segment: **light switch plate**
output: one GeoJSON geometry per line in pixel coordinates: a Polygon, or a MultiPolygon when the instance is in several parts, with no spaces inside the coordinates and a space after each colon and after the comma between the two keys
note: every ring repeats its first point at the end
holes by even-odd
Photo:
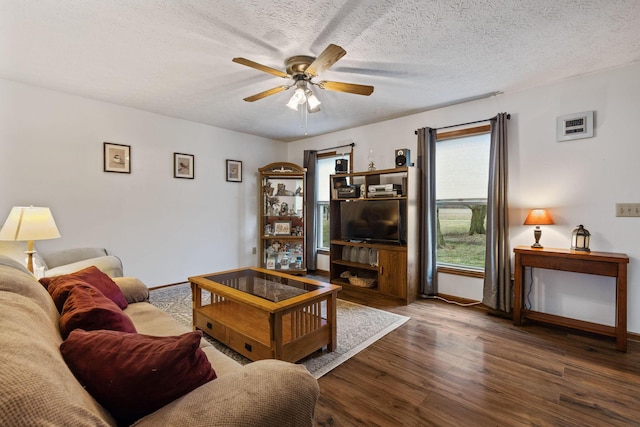
{"type": "Polygon", "coordinates": [[[616,217],[640,217],[640,203],[616,203],[616,217]]]}

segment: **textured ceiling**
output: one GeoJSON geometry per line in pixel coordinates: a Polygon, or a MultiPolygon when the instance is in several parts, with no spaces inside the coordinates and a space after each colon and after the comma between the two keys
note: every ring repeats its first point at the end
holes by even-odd
{"type": "Polygon", "coordinates": [[[241,99],[287,82],[281,78],[231,62],[237,55],[283,71],[285,58],[295,55],[318,55],[330,42],[342,46],[348,54],[321,75],[320,79],[376,86],[370,97],[316,89],[323,111],[308,116],[307,133],[315,135],[401,116],[492,93],[512,91],[640,61],[640,0],[373,0],[369,1],[259,0],[186,0],[162,1],[140,0],[0,0],[0,78],[29,84],[233,130],[288,141],[305,137],[300,115],[284,106],[293,92],[289,90],[249,104],[241,99]]]}

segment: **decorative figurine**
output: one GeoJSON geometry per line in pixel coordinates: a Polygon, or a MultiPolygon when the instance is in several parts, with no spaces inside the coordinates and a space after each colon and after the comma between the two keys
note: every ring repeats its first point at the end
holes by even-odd
{"type": "Polygon", "coordinates": [[[268,195],[269,196],[273,196],[274,189],[271,182],[269,181],[267,181],[263,188],[264,193],[268,195]]]}
{"type": "Polygon", "coordinates": [[[294,192],[289,190],[286,190],[285,184],[279,184],[281,183],[277,184],[277,191],[276,195],[281,196],[293,196],[294,194],[294,192]]]}

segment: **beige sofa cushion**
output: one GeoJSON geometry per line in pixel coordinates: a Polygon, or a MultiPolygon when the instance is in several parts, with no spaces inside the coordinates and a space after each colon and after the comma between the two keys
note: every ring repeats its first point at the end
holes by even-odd
{"type": "Polygon", "coordinates": [[[129,304],[140,302],[149,302],[149,290],[145,284],[139,279],[132,277],[114,277],[113,280],[120,288],[125,298],[129,304]]]}
{"type": "Polygon", "coordinates": [[[319,387],[316,380],[310,375],[304,366],[275,360],[264,360],[248,364],[238,371],[220,377],[196,389],[137,422],[134,426],[140,427],[164,425],[171,426],[208,427],[255,427],[293,427],[313,425],[315,403],[319,395],[319,387]]]}
{"type": "Polygon", "coordinates": [[[90,247],[83,248],[75,248],[50,252],[44,252],[40,254],[44,259],[48,268],[51,269],[61,266],[92,258],[97,258],[109,255],[106,249],[90,247]]]}
{"type": "Polygon", "coordinates": [[[90,266],[94,266],[104,273],[113,278],[122,276],[123,272],[121,260],[115,256],[102,256],[82,260],[47,269],[44,272],[44,276],[47,277],[69,274],[76,272],[90,266]]]}
{"type": "Polygon", "coordinates": [[[62,341],[56,323],[50,320],[44,310],[30,298],[11,292],[0,291],[0,306],[3,310],[12,314],[0,316],[0,330],[2,334],[2,348],[0,355],[0,425],[23,426],[64,426],[114,426],[115,421],[86,391],[78,382],[63,360],[58,347],[62,341]]]}
{"type": "Polygon", "coordinates": [[[34,276],[19,262],[8,257],[0,255],[0,291],[6,291],[27,297],[42,310],[48,317],[50,322],[57,325],[59,317],[59,313],[45,288],[36,281],[34,276]]]}

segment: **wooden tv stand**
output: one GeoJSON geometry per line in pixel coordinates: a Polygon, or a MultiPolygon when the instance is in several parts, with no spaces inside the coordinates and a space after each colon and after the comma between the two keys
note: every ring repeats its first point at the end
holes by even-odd
{"type": "Polygon", "coordinates": [[[416,300],[418,293],[418,275],[419,265],[417,257],[418,230],[417,221],[417,178],[416,167],[400,167],[398,168],[331,175],[330,228],[330,283],[342,286],[341,297],[364,303],[382,301],[391,305],[408,304],[416,300]],[[381,200],[397,200],[401,207],[401,212],[407,212],[399,219],[401,228],[406,229],[406,241],[395,243],[377,243],[366,241],[347,241],[341,230],[341,212],[346,203],[371,204],[381,200]],[[397,190],[383,196],[368,194],[369,187],[382,184],[395,184],[397,190]],[[358,188],[359,192],[358,197],[339,197],[336,187],[344,184],[358,188]],[[371,285],[364,285],[358,279],[374,280],[371,285]],[[358,278],[343,277],[347,272],[358,278]],[[362,250],[369,254],[363,258],[362,250]]]}

